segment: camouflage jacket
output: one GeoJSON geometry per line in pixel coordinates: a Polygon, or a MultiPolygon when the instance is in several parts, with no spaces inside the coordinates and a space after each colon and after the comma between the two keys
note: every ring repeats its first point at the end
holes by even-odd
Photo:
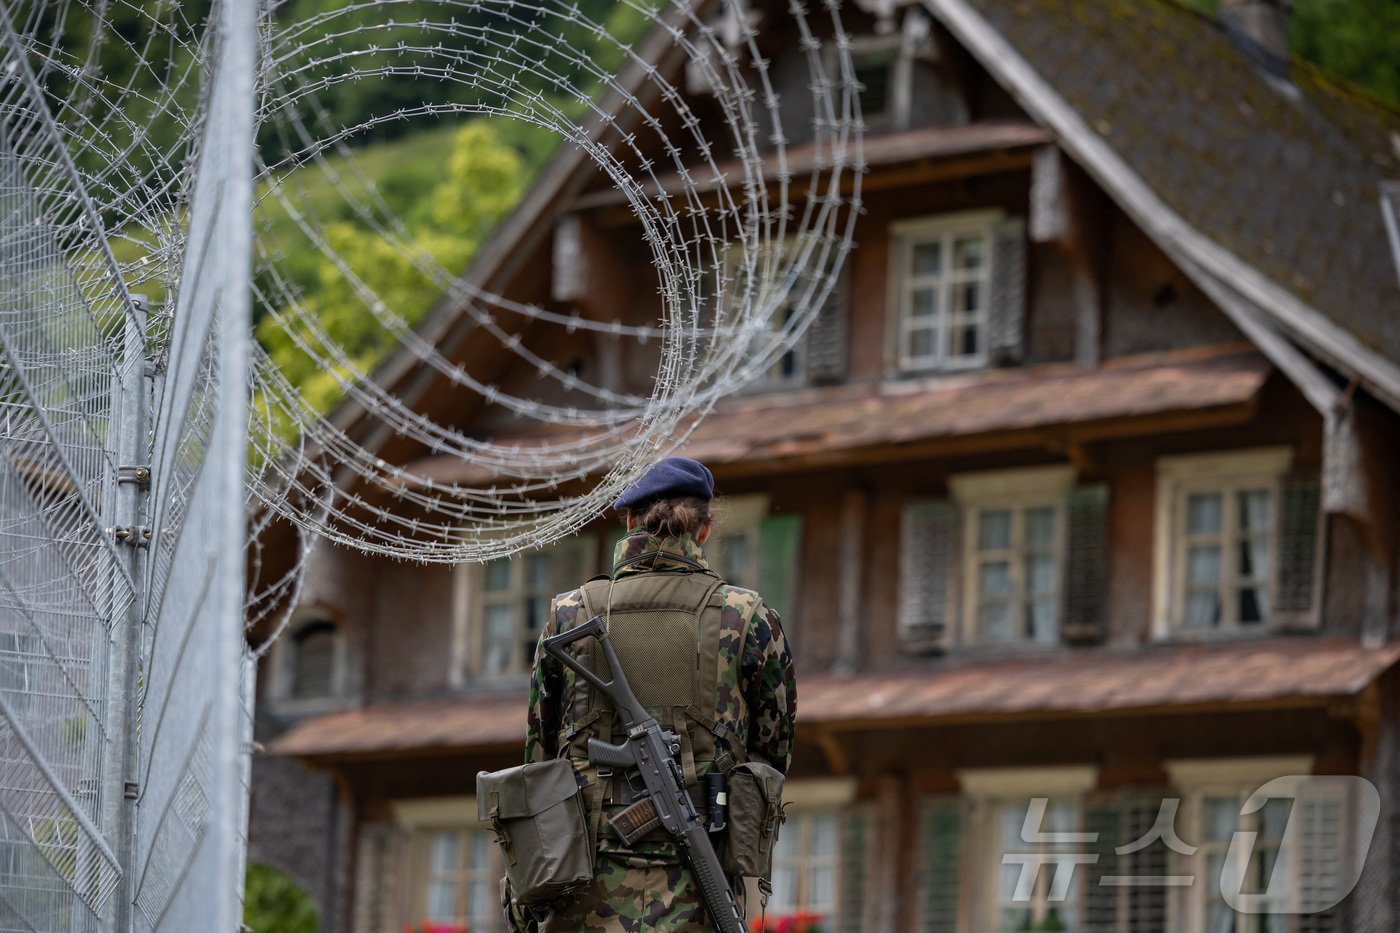
{"type": "MultiPolygon", "coordinates": [[[[796,705],[793,663],[777,612],[765,604],[756,592],[725,584],[719,591],[724,601],[720,654],[732,660],[720,666],[734,682],[720,684],[720,704],[736,691],[742,696],[749,715],[740,729],[749,758],[758,757],[785,772],[791,763],[796,705]]],[[[531,680],[525,753],[525,762],[550,760],[559,754],[558,739],[566,698],[574,696],[576,675],[538,649],[531,680]]],[[[653,551],[663,552],[655,562],[621,568],[619,575],[647,572],[674,572],[690,570],[686,564],[665,558],[668,552],[705,565],[699,544],[692,538],[658,539],[636,530],[618,542],[613,563],[653,551]]],[[[577,589],[556,596],[542,633],[542,639],[581,623],[582,591],[577,589]]]]}

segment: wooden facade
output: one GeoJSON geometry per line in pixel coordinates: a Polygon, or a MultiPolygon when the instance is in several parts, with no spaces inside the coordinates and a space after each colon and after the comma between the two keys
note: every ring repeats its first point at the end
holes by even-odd
{"type": "MultiPolygon", "coordinates": [[[[1054,91],[1073,82],[1020,44],[1001,6],[934,1],[895,10],[926,21],[931,36],[894,75],[897,111],[868,131],[870,167],[847,273],[810,333],[794,378],[725,400],[680,450],[708,463],[724,500],[712,560],[735,580],[769,594],[790,626],[799,670],[799,734],[773,916],[810,912],[830,931],[1384,932],[1400,926],[1400,517],[1394,477],[1400,469],[1400,361],[1364,329],[1395,318],[1396,283],[1335,313],[1337,296],[1274,277],[1185,201],[1174,201],[1104,126],[1075,125],[1076,101],[1054,91]],[[1293,901],[1272,921],[1223,913],[1216,895],[1232,832],[1257,830],[1262,860],[1282,859],[1276,808],[1245,813],[1249,792],[1283,774],[1358,775],[1380,791],[1381,819],[1364,858],[1347,850],[1366,822],[1364,800],[1335,787],[1294,801],[1294,816],[1342,828],[1290,863],[1285,902],[1356,866],[1361,882],[1341,904],[1304,916],[1293,901]],[[932,295],[976,304],[977,334],[957,352],[918,341],[910,307],[932,295]],[[1018,898],[1015,871],[1032,827],[1080,836],[1051,850],[1083,857],[1039,871],[1018,898]],[[1174,825],[1191,854],[1161,843],[1136,849],[1167,801],[1177,800],[1174,825]],[[962,279],[931,271],[934,255],[966,257],[962,279]],[[1195,874],[1195,885],[1111,881],[1195,874]],[[1053,877],[1070,869],[1074,881],[1056,898],[1053,877]]],[[[476,772],[517,762],[523,733],[528,637],[549,594],[605,567],[617,526],[604,516],[575,540],[495,566],[414,567],[329,549],[318,552],[291,631],[272,651],[262,677],[268,756],[255,766],[254,857],[280,864],[321,898],[329,929],[389,933],[425,917],[489,930],[496,866],[469,807],[476,772]],[[297,782],[338,834],[324,856],[288,855],[297,782]]],[[[644,324],[660,314],[637,222],[602,179],[560,157],[481,262],[491,286],[519,301],[644,324]]],[[[1167,4],[1076,0],[1083,21],[1112,14],[1124,29],[1200,45],[1230,81],[1270,82],[1206,20],[1167,4]]],[[[657,349],[542,329],[522,335],[535,352],[611,389],[647,392],[657,349]]],[[[525,433],[502,411],[458,397],[428,378],[415,382],[419,409],[482,437],[525,433]]],[[[470,465],[447,461],[388,438],[382,455],[438,478],[475,479],[470,465]]],[[[476,368],[490,369],[490,350],[447,330],[433,337],[476,368]]],[[[1123,51],[1109,76],[1132,88],[1150,62],[1123,51]]],[[[534,373],[500,371],[489,378],[526,394],[534,373]]],[[[1267,208],[1284,225],[1315,223],[1281,202],[1267,208]]],[[[1400,129],[1397,115],[1358,101],[1358,114],[1400,129]]],[[[875,37],[878,21],[853,10],[847,28],[875,37]]],[[[1193,166],[1180,183],[1206,185],[1215,166],[1193,166]]],[[[943,313],[933,339],[948,341],[952,319],[943,313]]],[[[1385,252],[1383,238],[1347,249],[1385,252]]]]}

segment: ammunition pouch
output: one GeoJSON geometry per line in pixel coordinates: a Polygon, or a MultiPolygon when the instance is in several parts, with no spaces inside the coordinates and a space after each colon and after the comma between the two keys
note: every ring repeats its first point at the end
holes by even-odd
{"type": "Polygon", "coordinates": [[[773,852],[784,817],[781,795],[785,776],[774,767],[763,762],[752,761],[736,765],[728,774],[728,826],[721,858],[722,868],[732,876],[766,878],[770,877],[773,852]]]}
{"type": "Polygon", "coordinates": [[[506,874],[514,899],[525,906],[555,899],[589,883],[593,879],[594,860],[583,790],[579,787],[574,768],[568,759],[556,759],[493,772],[480,772],[477,776],[478,820],[489,821],[502,848],[506,874]]]}

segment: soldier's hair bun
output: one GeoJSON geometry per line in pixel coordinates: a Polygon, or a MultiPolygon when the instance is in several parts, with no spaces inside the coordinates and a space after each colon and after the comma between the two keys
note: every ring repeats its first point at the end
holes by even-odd
{"type": "Polygon", "coordinates": [[[653,500],[632,514],[648,534],[660,538],[694,536],[706,522],[710,521],[712,517],[709,500],[697,497],[678,497],[653,500]]]}

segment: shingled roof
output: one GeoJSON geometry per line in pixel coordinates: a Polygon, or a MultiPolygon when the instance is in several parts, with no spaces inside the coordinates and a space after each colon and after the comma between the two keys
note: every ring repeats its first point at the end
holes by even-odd
{"type": "MultiPolygon", "coordinates": [[[[904,382],[849,384],[724,399],[698,423],[679,451],[715,467],[737,465],[776,470],[854,462],[873,450],[881,461],[928,454],[927,443],[984,438],[993,445],[1025,441],[1025,434],[1064,426],[1079,440],[1122,435],[1124,421],[1131,421],[1139,433],[1174,425],[1181,413],[1192,412],[1194,423],[1232,424],[1250,419],[1272,369],[1265,358],[1234,345],[1122,358],[1093,371],[1061,363],[904,382]]],[[[407,464],[409,474],[439,483],[484,484],[499,479],[489,470],[454,455],[436,455],[407,464]]],[[[514,437],[499,435],[496,443],[515,443],[518,450],[559,439],[559,432],[533,430],[514,437]]]]}
{"type": "MultiPolygon", "coordinates": [[[[1231,644],[1177,645],[1073,653],[1061,656],[978,661],[934,669],[851,676],[820,675],[804,678],[799,685],[799,729],[855,730],[916,724],[932,727],[973,722],[1082,717],[1106,714],[1140,715],[1162,710],[1222,712],[1318,706],[1359,694],[1400,659],[1400,645],[1370,648],[1348,639],[1271,638],[1231,644]]],[[[522,693],[503,692],[469,698],[383,704],[302,720],[269,745],[270,754],[325,761],[431,755],[466,750],[518,750],[525,734],[525,705],[522,693]]]]}
{"type": "Polygon", "coordinates": [[[1214,271],[1263,306],[1283,330],[1338,366],[1375,353],[1390,385],[1400,353],[1400,292],[1380,208],[1380,183],[1400,178],[1400,109],[1326,77],[1307,63],[1292,62],[1287,82],[1269,76],[1248,58],[1216,21],[1168,0],[925,0],[926,4],[1034,114],[1056,130],[1066,148],[1121,202],[1135,180],[1145,184],[1148,196],[1129,208],[1141,216],[1153,196],[1160,202],[1156,234],[1201,262],[1200,235],[1224,253],[1214,271]]]}

